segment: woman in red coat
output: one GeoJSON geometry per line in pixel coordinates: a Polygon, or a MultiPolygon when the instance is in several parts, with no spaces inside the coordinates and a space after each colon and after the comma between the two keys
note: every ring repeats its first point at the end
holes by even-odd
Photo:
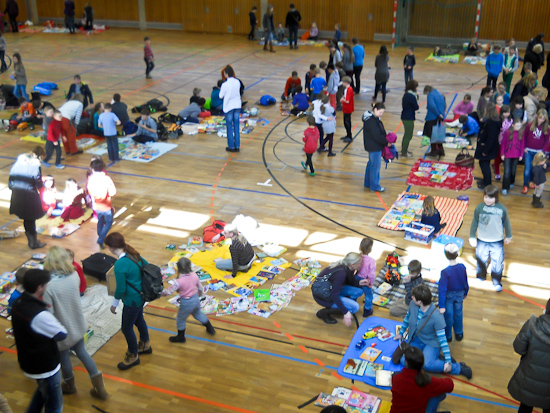
{"type": "Polygon", "coordinates": [[[433,378],[423,371],[424,359],[423,351],[416,347],[410,347],[405,352],[405,358],[406,366],[403,371],[393,376],[392,393],[392,407],[390,413],[436,413],[439,403],[446,398],[446,393],[453,392],[454,384],[451,378],[433,378]]]}

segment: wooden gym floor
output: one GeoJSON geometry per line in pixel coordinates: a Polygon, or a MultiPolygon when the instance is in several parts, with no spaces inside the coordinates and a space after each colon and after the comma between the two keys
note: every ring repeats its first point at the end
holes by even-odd
{"type": "MultiPolygon", "coordinates": [[[[344,132],[340,112],[335,143],[336,157],[314,156],[317,177],[307,176],[300,166],[305,119],[281,117],[278,106],[260,109],[260,117],[269,121],[241,139],[241,153],[228,155],[225,151],[226,140],[213,135],[182,136],[177,149],[148,164],[123,161],[107,169],[119,191],[113,203],[119,214],[114,227],[151,262],[163,264],[173,255],[164,246],[185,241],[190,234],[199,235],[212,216],[230,222],[237,213],[249,215],[272,230],[273,240],[288,247],[287,260],[311,256],[327,263],[357,249],[363,233],[377,239],[374,255],[380,265],[391,250],[425,262],[430,261],[429,249],[403,240],[403,233],[384,230],[375,226],[385,210],[406,187],[406,179],[415,159],[401,159],[380,172],[387,191],[378,195],[362,188],[367,155],[362,146],[361,115],[370,106],[373,87],[374,59],[380,45],[368,44],[362,79],[368,90],[355,97],[356,110],[352,118],[356,140],[347,147],[339,141],[344,132]],[[271,178],[272,187],[257,185],[271,178]]],[[[328,327],[314,316],[318,308],[307,289],[298,292],[289,307],[265,319],[246,314],[211,319],[218,332],[212,340],[193,319],[187,329],[188,341],[183,345],[169,344],[168,335],[176,329],[174,308],[162,298],[146,309],[154,354],[142,357],[140,366],[123,373],[115,368],[127,348],[122,333],[117,333],[94,357],[106,377],[106,387],[111,396],[107,402],[95,400],[89,394],[90,383],[83,369],[75,371],[79,394],[65,397],[65,411],[94,412],[93,404],[106,412],[143,411],[174,411],[212,412],[233,411],[274,412],[291,411],[320,392],[351,383],[333,374],[355,330],[341,323],[328,327]]],[[[93,91],[95,101],[110,101],[114,92],[119,92],[130,108],[158,96],[170,98],[169,112],[176,113],[187,105],[192,89],[199,86],[207,97],[225,65],[230,63],[247,88],[244,97],[251,107],[264,93],[279,98],[290,72],[297,69],[302,79],[310,64],[326,60],[329,52],[323,47],[301,47],[296,52],[277,46],[275,55],[261,51],[263,47],[240,36],[213,36],[164,31],[148,31],[157,62],[152,80],[145,80],[142,53],[143,32],[132,30],[110,30],[98,35],[7,34],[8,52],[20,52],[27,71],[30,87],[41,81],[56,81],[61,87],[48,100],[60,106],[75,73],[80,73],[93,91]]],[[[544,244],[548,228],[547,209],[535,210],[530,206],[531,194],[523,196],[518,185],[502,200],[510,212],[514,237],[506,252],[504,290],[500,295],[489,289],[472,287],[465,305],[465,340],[451,343],[452,356],[473,366],[474,376],[470,382],[455,377],[455,391],[440,407],[455,413],[509,411],[514,405],[505,387],[519,360],[511,345],[516,333],[531,314],[538,314],[550,295],[547,268],[550,263],[544,244]]],[[[424,63],[430,49],[416,48],[415,78],[420,82],[420,91],[428,82],[446,94],[448,105],[458,92],[457,101],[470,92],[476,104],[483,82],[484,66],[424,63]]],[[[7,397],[15,411],[23,411],[36,385],[20,373],[12,341],[0,336],[0,392],[7,397]]],[[[8,174],[17,155],[31,149],[34,144],[18,140],[21,134],[1,132],[0,137],[0,226],[15,228],[23,223],[9,215],[8,174]]],[[[390,53],[392,69],[384,123],[388,132],[397,130],[400,142],[403,130],[400,124],[401,100],[404,84],[401,62],[406,49],[400,48],[390,53]]],[[[89,222],[68,239],[41,238],[51,245],[70,246],[80,261],[98,250],[94,223],[89,222]]],[[[0,242],[0,272],[14,269],[32,255],[23,238],[0,242]]],[[[60,189],[69,176],[83,183],[90,156],[85,154],[65,159],[66,170],[43,169],[44,174],[53,173],[60,189]]],[[[458,236],[467,241],[474,207],[482,201],[482,192],[473,187],[466,192],[472,202],[458,236]]],[[[466,245],[462,258],[473,278],[475,265],[472,248],[466,245]]],[[[392,394],[358,383],[358,388],[389,400],[392,394]]],[[[460,194],[426,188],[411,188],[422,193],[454,197],[460,194]]],[[[414,155],[420,158],[425,150],[416,136],[411,144],[414,155]]],[[[388,310],[375,308],[375,316],[389,317],[388,310]]],[[[421,98],[420,120],[425,116],[425,95],[421,98]]],[[[447,150],[446,161],[453,161],[457,151],[447,150]]],[[[6,319],[0,319],[2,330],[10,326],[6,319]]],[[[302,411],[319,411],[312,404],[302,411]]],[[[9,84],[9,71],[0,78],[9,84]]],[[[287,270],[283,277],[289,278],[295,270],[287,270]]],[[[417,121],[415,130],[421,130],[423,122],[417,121]]],[[[13,110],[1,114],[5,119],[13,110]]]]}

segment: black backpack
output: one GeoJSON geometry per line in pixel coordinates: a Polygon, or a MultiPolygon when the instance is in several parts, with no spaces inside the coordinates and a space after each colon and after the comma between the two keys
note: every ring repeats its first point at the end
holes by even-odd
{"type": "Polygon", "coordinates": [[[142,288],[140,292],[135,286],[128,282],[126,283],[140,294],[141,298],[146,302],[151,302],[159,298],[164,288],[163,283],[163,278],[159,267],[151,263],[144,265],[143,258],[139,264],[130,254],[125,256],[129,258],[140,268],[142,279],[142,288]]]}

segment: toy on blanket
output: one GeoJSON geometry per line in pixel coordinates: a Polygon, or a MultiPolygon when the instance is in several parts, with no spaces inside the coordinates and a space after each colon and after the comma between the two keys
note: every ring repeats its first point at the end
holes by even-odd
{"type": "Polygon", "coordinates": [[[389,254],[386,258],[386,264],[388,268],[385,275],[386,281],[388,283],[391,285],[399,284],[401,277],[398,269],[400,265],[399,260],[399,255],[394,252],[389,254]]]}

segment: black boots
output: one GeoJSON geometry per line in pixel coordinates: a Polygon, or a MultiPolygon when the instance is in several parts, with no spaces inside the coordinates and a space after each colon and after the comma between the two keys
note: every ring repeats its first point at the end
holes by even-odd
{"type": "Polygon", "coordinates": [[[206,324],[203,325],[207,328],[206,329],[207,333],[211,335],[215,335],[216,333],[215,329],[214,328],[211,324],[209,320],[206,324]]]}
{"type": "Polygon", "coordinates": [[[183,343],[186,341],[185,334],[185,329],[183,330],[178,330],[178,335],[169,337],[169,341],[171,342],[178,343],[183,343]]]}
{"type": "Polygon", "coordinates": [[[541,201],[541,197],[536,197],[538,196],[533,195],[533,200],[532,204],[534,208],[544,208],[544,204],[541,201]]]}
{"type": "Polygon", "coordinates": [[[323,308],[316,313],[316,316],[327,324],[334,324],[338,322],[333,318],[330,316],[330,312],[329,309],[325,308],[323,308]]]}
{"type": "Polygon", "coordinates": [[[430,152],[426,154],[426,156],[431,157],[444,157],[445,155],[444,149],[442,144],[431,144],[431,150],[430,152]]]}
{"type": "Polygon", "coordinates": [[[30,234],[27,230],[25,233],[27,237],[28,241],[28,244],[29,248],[33,249],[37,249],[42,248],[46,246],[46,243],[44,243],[40,242],[37,238],[37,234],[30,234]]]}

